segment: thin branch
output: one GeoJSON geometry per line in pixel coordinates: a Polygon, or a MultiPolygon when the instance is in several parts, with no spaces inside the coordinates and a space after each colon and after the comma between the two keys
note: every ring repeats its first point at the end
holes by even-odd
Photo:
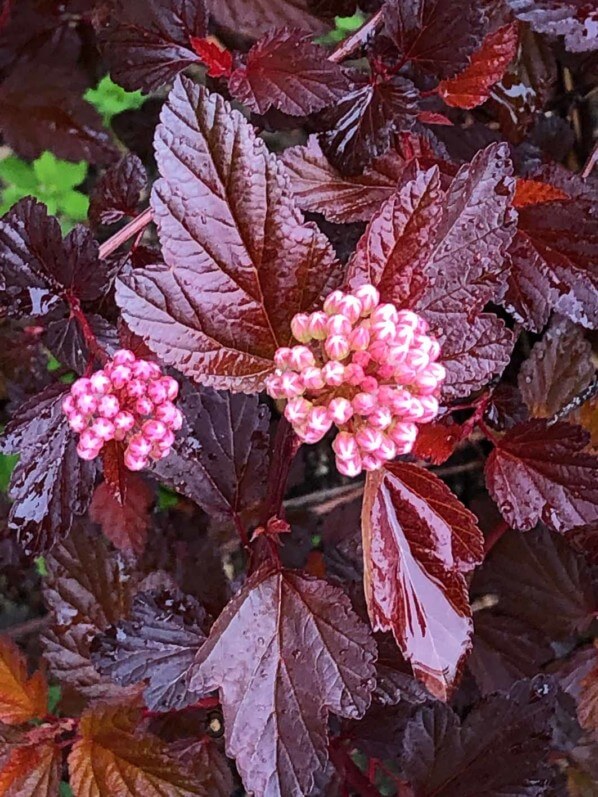
{"type": "Polygon", "coordinates": [[[132,220],[105,242],[100,247],[99,253],[100,259],[104,259],[118,249],[121,245],[141,231],[153,220],[153,211],[151,207],[148,208],[132,220]]]}
{"type": "Polygon", "coordinates": [[[578,394],[571,399],[564,407],[548,420],[548,426],[552,425],[557,422],[566,418],[571,412],[580,407],[586,402],[598,394],[598,375],[595,375],[591,383],[578,394]]]}
{"type": "Polygon", "coordinates": [[[598,142],[596,142],[590,155],[585,165],[581,174],[582,179],[587,179],[590,175],[594,167],[598,161],[598,142]]]}
{"type": "Polygon", "coordinates": [[[376,31],[383,21],[383,9],[381,9],[362,25],[358,30],[341,42],[329,56],[329,60],[338,63],[346,59],[366,44],[368,40],[376,31]]]}

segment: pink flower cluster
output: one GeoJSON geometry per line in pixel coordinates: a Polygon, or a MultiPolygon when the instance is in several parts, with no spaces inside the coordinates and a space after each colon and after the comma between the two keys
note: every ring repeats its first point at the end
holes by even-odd
{"type": "Polygon", "coordinates": [[[182,414],[174,404],[179,388],[176,380],[163,374],[157,364],[136,357],[133,352],[124,349],[117,351],[107,366],[88,377],[80,378],[72,386],[62,405],[71,429],[80,434],[76,452],[84,460],[94,460],[106,442],[113,440],[126,442],[124,461],[128,470],[139,471],[146,467],[150,461],[167,457],[174,441],[174,432],[180,429],[182,424],[182,414]]]}
{"type": "Polygon", "coordinates": [[[445,368],[437,362],[440,352],[438,341],[429,335],[427,323],[414,312],[396,309],[394,305],[380,302],[379,291],[372,285],[366,284],[348,294],[338,290],[327,296],[322,311],[295,315],[291,327],[294,337],[301,345],[278,349],[275,356],[276,372],[267,379],[267,391],[274,399],[288,399],[284,413],[302,442],[317,443],[335,424],[340,430],[333,443],[338,470],[344,475],[355,476],[363,470],[377,470],[387,461],[411,451],[418,433],[417,424],[431,422],[440,409],[436,395],[445,376],[445,368]]]}

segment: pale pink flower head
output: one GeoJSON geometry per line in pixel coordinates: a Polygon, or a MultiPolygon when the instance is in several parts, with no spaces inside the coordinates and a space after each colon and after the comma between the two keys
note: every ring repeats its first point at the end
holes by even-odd
{"type": "MultiPolygon", "coordinates": [[[[76,381],[63,401],[62,408],[72,430],[79,435],[77,450],[79,456],[86,460],[94,460],[107,442],[114,440],[125,443],[124,459],[127,469],[138,471],[146,467],[152,459],[157,460],[169,455],[174,439],[174,432],[181,428],[183,421],[181,412],[173,403],[178,395],[179,386],[176,380],[163,374],[158,364],[137,358],[133,352],[124,349],[118,351],[102,370],[76,381]]],[[[294,373],[293,378],[301,383],[301,377],[294,373]]],[[[309,349],[306,354],[311,358],[309,349]]]]}
{"type": "Polygon", "coordinates": [[[447,372],[437,361],[441,353],[439,343],[429,332],[427,322],[412,310],[396,308],[392,303],[381,303],[378,288],[367,283],[350,292],[336,290],[327,297],[321,311],[297,314],[292,320],[291,331],[300,345],[279,349],[275,355],[276,371],[266,379],[266,388],[272,398],[289,400],[284,413],[302,442],[316,443],[334,426],[340,431],[332,444],[339,473],[352,477],[362,472],[377,470],[386,462],[411,451],[417,436],[418,424],[431,422],[439,412],[438,396],[447,372]]]}

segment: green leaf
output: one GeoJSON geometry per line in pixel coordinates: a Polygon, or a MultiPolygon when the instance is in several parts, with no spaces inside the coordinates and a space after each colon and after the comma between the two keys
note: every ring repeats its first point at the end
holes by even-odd
{"type": "MultiPolygon", "coordinates": [[[[0,161],[0,179],[5,183],[21,189],[26,192],[36,191],[37,181],[34,169],[32,165],[14,156],[9,156],[0,161]]],[[[19,198],[23,198],[21,194],[19,198]]]]}
{"type": "Polygon", "coordinates": [[[67,216],[74,221],[78,221],[82,222],[86,220],[89,206],[89,197],[78,191],[73,190],[65,194],[60,201],[60,209],[67,216]]]}
{"type": "Polygon", "coordinates": [[[85,162],[73,163],[58,159],[50,152],[45,151],[32,165],[41,190],[53,194],[60,194],[82,183],[86,176],[88,167],[85,162]]]}
{"type": "Polygon", "coordinates": [[[8,455],[0,454],[0,492],[6,492],[8,487],[13,470],[18,460],[18,455],[8,455]]]}
{"type": "Polygon", "coordinates": [[[108,126],[113,116],[126,110],[132,110],[140,108],[147,98],[140,91],[128,92],[120,86],[112,81],[107,74],[94,89],[88,89],[83,98],[95,107],[102,116],[105,125],[108,126]]]}
{"type": "Polygon", "coordinates": [[[60,791],[59,793],[60,797],[73,797],[73,793],[68,783],[64,782],[60,782],[60,791]]]}
{"type": "Polygon", "coordinates": [[[46,577],[48,574],[47,566],[45,557],[39,555],[34,561],[36,571],[40,577],[46,577]]]}
{"type": "Polygon", "coordinates": [[[57,685],[50,685],[48,689],[48,714],[55,714],[61,699],[61,687],[57,685]]]}
{"type": "Polygon", "coordinates": [[[180,497],[177,493],[162,485],[159,485],[158,490],[157,506],[160,511],[165,511],[176,506],[179,502],[180,497]]]}

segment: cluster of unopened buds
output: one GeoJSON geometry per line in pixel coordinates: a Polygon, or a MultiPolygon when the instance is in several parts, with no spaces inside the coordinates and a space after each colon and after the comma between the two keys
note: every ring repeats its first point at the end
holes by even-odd
{"type": "Polygon", "coordinates": [[[379,291],[372,285],[366,284],[349,293],[334,291],[326,298],[322,311],[295,315],[290,328],[299,345],[277,349],[275,356],[276,372],[267,378],[267,391],[274,399],[286,399],[285,416],[302,442],[316,444],[335,424],[340,430],[332,444],[338,469],[343,475],[354,477],[361,472],[378,470],[385,462],[412,451],[418,432],[418,424],[430,422],[436,417],[439,407],[437,396],[445,375],[445,368],[437,362],[441,349],[436,339],[429,335],[427,322],[412,311],[396,309],[394,305],[380,302],[379,291]]]}
{"type": "Polygon", "coordinates": [[[167,457],[174,441],[174,433],[182,427],[182,414],[174,404],[179,388],[177,381],[171,377],[163,374],[156,363],[137,358],[133,352],[123,349],[116,352],[104,368],[74,382],[62,405],[71,429],[79,435],[77,454],[85,460],[94,460],[108,441],[122,441],[125,446],[124,461],[128,470],[139,471],[146,467],[150,460],[158,460],[167,457]]]}

